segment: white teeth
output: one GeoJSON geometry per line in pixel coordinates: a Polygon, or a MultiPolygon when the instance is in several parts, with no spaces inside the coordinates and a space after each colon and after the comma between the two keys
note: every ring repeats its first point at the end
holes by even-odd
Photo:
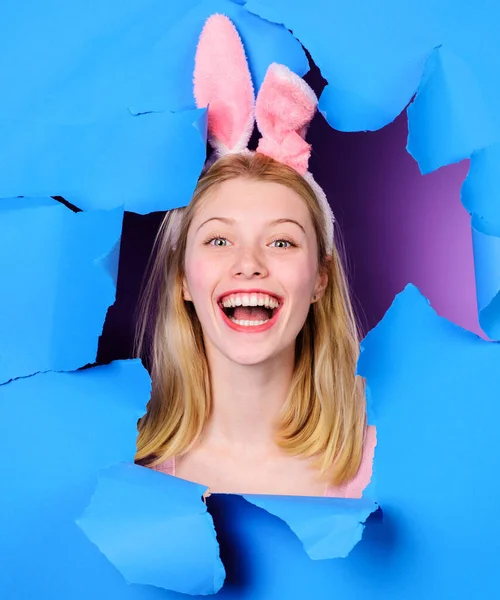
{"type": "Polygon", "coordinates": [[[233,294],[224,298],[222,302],[222,307],[229,308],[239,306],[262,306],[273,309],[278,308],[279,302],[274,298],[265,294],[259,294],[254,293],[250,294],[233,294]]]}
{"type": "Polygon", "coordinates": [[[270,320],[269,319],[265,320],[254,321],[246,320],[239,320],[232,318],[231,317],[231,321],[241,326],[250,326],[248,327],[261,325],[266,323],[270,320]]]}

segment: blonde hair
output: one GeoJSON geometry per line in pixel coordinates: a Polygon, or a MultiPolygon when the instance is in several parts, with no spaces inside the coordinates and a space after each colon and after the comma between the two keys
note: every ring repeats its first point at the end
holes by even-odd
{"type": "Polygon", "coordinates": [[[276,443],[289,454],[313,458],[322,475],[333,484],[340,485],[352,479],[358,471],[361,462],[366,422],[365,401],[362,383],[355,375],[359,346],[359,339],[345,275],[338,249],[334,249],[331,256],[327,256],[324,235],[324,217],[314,192],[302,176],[288,166],[260,154],[248,155],[230,155],[218,160],[200,177],[191,202],[187,207],[167,212],[156,239],[150,275],[143,296],[136,340],[137,352],[149,361],[153,385],[147,413],[139,422],[136,461],[142,464],[152,465],[187,452],[199,437],[211,414],[211,396],[208,364],[205,352],[201,326],[191,302],[184,302],[182,288],[187,233],[194,215],[209,190],[225,181],[242,177],[253,180],[277,182],[295,191],[305,202],[310,212],[318,241],[319,268],[327,271],[328,281],[323,297],[312,305],[302,330],[296,340],[295,365],[289,393],[281,412],[276,434],[276,443]]]}

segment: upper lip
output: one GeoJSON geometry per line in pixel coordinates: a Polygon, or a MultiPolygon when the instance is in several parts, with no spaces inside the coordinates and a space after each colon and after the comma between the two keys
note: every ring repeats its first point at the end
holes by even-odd
{"type": "Polygon", "coordinates": [[[276,299],[282,305],[283,298],[279,295],[275,294],[275,293],[268,290],[258,289],[233,289],[235,290],[230,290],[223,293],[218,297],[217,302],[219,303],[226,297],[233,294],[253,294],[251,293],[267,295],[272,297],[276,299]]]}

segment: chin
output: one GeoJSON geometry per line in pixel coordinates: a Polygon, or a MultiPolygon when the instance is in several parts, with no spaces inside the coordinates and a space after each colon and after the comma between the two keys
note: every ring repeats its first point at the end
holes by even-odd
{"type": "Polygon", "coordinates": [[[231,361],[236,364],[244,366],[251,366],[281,363],[288,356],[289,352],[294,356],[295,354],[295,340],[292,345],[285,348],[272,348],[260,349],[249,347],[246,348],[242,345],[236,353],[234,348],[230,348],[224,349],[223,354],[231,361]]]}
{"type": "Polygon", "coordinates": [[[226,355],[229,360],[236,364],[243,366],[255,366],[260,364],[264,364],[271,361],[274,357],[273,354],[257,355],[253,353],[242,354],[237,355],[231,354],[226,355]]]}

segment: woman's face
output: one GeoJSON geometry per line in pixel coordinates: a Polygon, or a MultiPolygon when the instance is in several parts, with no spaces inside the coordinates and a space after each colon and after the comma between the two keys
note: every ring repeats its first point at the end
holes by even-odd
{"type": "Polygon", "coordinates": [[[276,357],[294,347],[296,338],[304,324],[314,295],[319,299],[326,285],[326,275],[319,276],[317,242],[310,213],[305,203],[297,193],[281,184],[237,178],[223,183],[208,194],[196,214],[188,231],[185,261],[184,299],[193,303],[202,328],[209,357],[216,351],[237,364],[254,365],[276,357]]]}

